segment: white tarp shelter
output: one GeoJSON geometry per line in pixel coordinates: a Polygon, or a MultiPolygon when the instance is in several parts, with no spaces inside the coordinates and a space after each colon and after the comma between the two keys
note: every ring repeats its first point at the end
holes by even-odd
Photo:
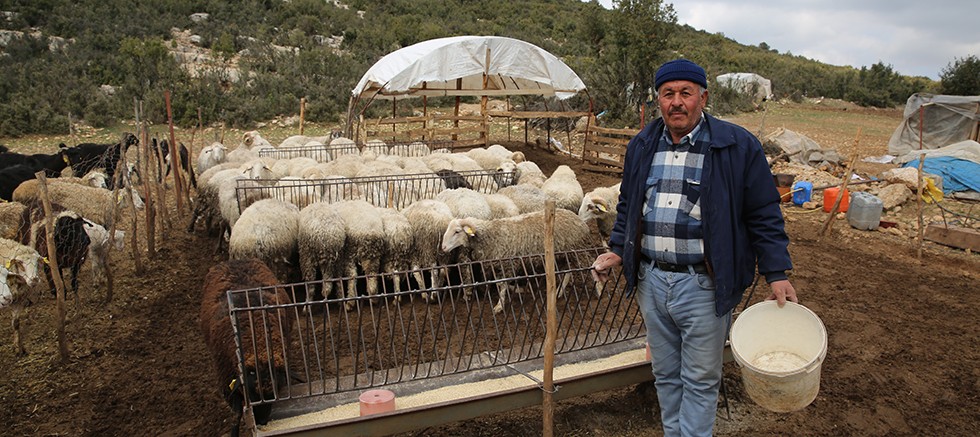
{"type": "Polygon", "coordinates": [[[752,73],[729,73],[716,76],[716,81],[718,85],[733,89],[743,93],[754,95],[754,100],[758,102],[770,99],[772,98],[772,88],[771,81],[758,74],[752,73]]]}
{"type": "Polygon", "coordinates": [[[889,154],[900,157],[918,149],[928,150],[936,149],[967,140],[977,140],[978,128],[980,121],[980,96],[962,96],[923,94],[916,93],[908,99],[904,112],[904,119],[892,135],[888,145],[889,154]]]}
{"type": "Polygon", "coordinates": [[[460,36],[428,40],[395,51],[383,57],[366,72],[352,91],[354,99],[397,98],[427,96],[484,96],[533,95],[554,96],[560,99],[566,99],[587,88],[575,72],[554,55],[532,44],[516,39],[494,36],[460,36]]]}

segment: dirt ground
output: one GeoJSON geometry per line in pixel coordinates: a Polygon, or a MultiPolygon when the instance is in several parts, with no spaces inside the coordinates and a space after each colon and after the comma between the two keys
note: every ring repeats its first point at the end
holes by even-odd
{"type": "MultiPolygon", "coordinates": [[[[828,214],[784,206],[794,265],[791,277],[803,303],[821,317],[829,333],[828,354],[822,366],[820,393],[815,401],[801,412],[774,414],[755,405],[745,394],[736,363],[725,364],[730,410],[721,409],[716,435],[761,436],[777,435],[874,436],[918,435],[980,436],[980,360],[978,320],[980,261],[977,254],[925,242],[920,259],[909,230],[900,235],[851,229],[845,220],[836,220],[829,235],[819,235],[828,214]]],[[[67,333],[71,358],[63,364],[58,358],[54,300],[46,297],[30,307],[26,319],[28,356],[15,357],[9,322],[0,325],[0,419],[6,436],[83,435],[163,435],[218,436],[227,434],[234,417],[219,394],[198,323],[201,282],[207,269],[224,258],[213,251],[217,239],[182,231],[187,220],[173,209],[174,223],[153,259],[141,256],[143,272],[137,274],[131,254],[114,256],[114,300],[105,304],[105,287],[94,288],[87,267],[81,278],[81,307],[69,299],[67,333]]],[[[656,396],[649,383],[558,402],[555,418],[556,436],[661,436],[656,396]]],[[[404,434],[442,436],[524,436],[541,434],[541,408],[529,408],[404,434]]],[[[579,161],[530,146],[521,149],[548,174],[563,162],[577,169],[579,161]]],[[[585,190],[619,181],[616,176],[577,171],[585,190]]],[[[880,139],[852,152],[872,156],[882,155],[880,139]]],[[[908,222],[916,208],[906,206],[895,219],[908,222]]],[[[832,134],[842,144],[852,143],[852,132],[832,134]]],[[[875,114],[888,122],[898,122],[895,114],[875,114]]],[[[760,287],[750,300],[762,300],[767,291],[760,287]]],[[[843,109],[829,108],[831,115],[848,116],[843,109]]],[[[768,126],[781,124],[773,113],[768,126]]],[[[962,210],[973,211],[969,205],[957,205],[962,210]]]]}

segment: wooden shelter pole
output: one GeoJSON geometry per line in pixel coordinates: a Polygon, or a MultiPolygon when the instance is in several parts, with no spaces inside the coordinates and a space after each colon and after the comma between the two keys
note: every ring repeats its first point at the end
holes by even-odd
{"type": "Polygon", "coordinates": [[[302,97],[300,101],[300,109],[299,130],[299,134],[302,135],[304,134],[305,108],[306,104],[306,98],[302,97]]]}
{"type": "Polygon", "coordinates": [[[916,195],[917,199],[917,222],[918,226],[917,241],[917,258],[921,260],[922,254],[924,229],[923,220],[923,192],[924,186],[923,165],[926,154],[922,152],[919,157],[917,180],[917,191],[916,195]]]}
{"type": "Polygon", "coordinates": [[[57,250],[55,242],[54,224],[52,214],[52,207],[48,194],[46,177],[43,170],[35,173],[41,197],[42,205],[45,214],[44,219],[44,225],[48,257],[47,261],[56,290],[57,331],[59,348],[59,353],[62,363],[66,363],[69,359],[65,329],[65,318],[66,314],[65,303],[65,287],[57,260],[57,250]]]}
{"type": "Polygon", "coordinates": [[[546,299],[547,316],[546,323],[546,334],[544,348],[543,391],[543,437],[553,437],[554,407],[554,401],[553,397],[554,389],[553,377],[555,353],[555,345],[557,333],[557,318],[556,314],[557,300],[555,269],[554,226],[556,204],[554,200],[547,200],[545,206],[545,233],[544,238],[546,285],[547,294],[546,299]]]}
{"type": "MultiPolygon", "coordinates": [[[[458,141],[458,135],[456,131],[459,127],[459,122],[460,98],[458,94],[455,99],[454,120],[453,124],[454,128],[454,132],[452,135],[452,141],[458,141]]],[[[457,84],[456,89],[461,91],[462,87],[462,78],[457,78],[457,84]]]]}
{"type": "Polygon", "coordinates": [[[481,135],[484,140],[484,147],[489,147],[489,127],[487,110],[488,102],[488,97],[485,92],[488,88],[489,72],[490,61],[491,53],[489,48],[487,48],[485,54],[485,59],[484,70],[482,80],[482,87],[484,94],[481,98],[481,115],[482,119],[481,124],[482,130],[481,135]]]}

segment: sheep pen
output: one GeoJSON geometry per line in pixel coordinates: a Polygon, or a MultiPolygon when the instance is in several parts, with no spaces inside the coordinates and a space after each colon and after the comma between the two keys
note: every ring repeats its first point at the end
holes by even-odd
{"type": "MultiPolygon", "coordinates": [[[[855,232],[837,222],[830,237],[819,240],[811,230],[826,214],[787,214],[797,269],[795,278],[803,283],[804,302],[835,328],[833,361],[820,385],[828,399],[778,421],[745,398],[733,365],[725,365],[734,417],[718,422],[732,435],[752,423],[760,433],[787,434],[804,426],[818,434],[832,434],[843,429],[859,434],[903,433],[942,434],[931,417],[968,430],[967,397],[955,375],[976,360],[975,353],[956,348],[964,338],[946,335],[956,326],[970,326],[969,301],[962,301],[977,281],[976,256],[926,242],[923,262],[908,254],[909,239],[878,232],[855,232]],[[863,369],[886,369],[884,377],[911,371],[925,360],[949,370],[922,380],[898,380],[893,386],[857,376],[870,374],[863,369]],[[912,300],[882,301],[880,289],[897,289],[911,283],[920,284],[912,300]],[[848,416],[849,412],[874,412],[876,405],[900,410],[902,420],[883,422],[872,415],[848,416]],[[900,344],[866,341],[898,333],[909,340],[900,344]],[[931,286],[920,278],[936,276],[949,281],[942,287],[931,286]],[[909,321],[909,314],[945,314],[942,318],[909,321]],[[875,284],[870,288],[847,288],[847,283],[875,284]],[[962,407],[940,410],[950,399],[962,407]],[[865,305],[881,309],[871,314],[860,311],[865,305]],[[913,399],[898,394],[913,392],[913,399]],[[848,298],[839,300],[844,289],[848,298]]],[[[0,357],[10,365],[0,387],[9,394],[3,418],[11,434],[24,435],[52,434],[110,435],[157,434],[225,435],[234,416],[214,387],[214,377],[197,321],[201,281],[207,269],[225,258],[211,250],[220,237],[174,231],[155,260],[146,261],[146,272],[135,276],[133,260],[113,254],[118,299],[101,307],[83,293],[83,309],[70,308],[72,355],[71,366],[58,370],[47,360],[54,353],[52,336],[37,334],[54,332],[52,299],[35,302],[30,319],[32,335],[25,338],[29,359],[14,357],[9,322],[0,325],[0,357]]],[[[556,416],[562,432],[620,434],[657,428],[655,399],[646,383],[559,401],[556,416]]],[[[528,408],[445,425],[432,424],[425,434],[440,437],[463,435],[474,429],[493,429],[507,435],[532,435],[540,429],[540,409],[528,408]]],[[[521,149],[549,175],[560,162],[573,166],[585,191],[619,182],[614,176],[579,171],[577,163],[527,146],[521,149]]],[[[361,370],[380,362],[370,355],[358,358],[361,370]]],[[[533,292],[516,295],[509,308],[519,309],[516,298],[528,298],[533,292]]],[[[460,333],[467,329],[466,323],[446,326],[460,333]]],[[[494,304],[483,300],[474,308],[489,309],[494,304]]],[[[408,401],[408,395],[398,397],[399,406],[408,401]]],[[[459,305],[458,292],[447,293],[459,305]]],[[[473,324],[490,333],[493,327],[473,324]]],[[[88,281],[87,270],[82,275],[83,287],[88,281]]],[[[356,399],[358,388],[347,392],[356,399]]],[[[470,307],[457,306],[458,314],[470,307]]],[[[382,336],[381,347],[390,349],[382,336]]]]}

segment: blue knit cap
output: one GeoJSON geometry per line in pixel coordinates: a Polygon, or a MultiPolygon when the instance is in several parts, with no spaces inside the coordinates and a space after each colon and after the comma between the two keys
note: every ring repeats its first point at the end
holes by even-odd
{"type": "Polygon", "coordinates": [[[707,89],[707,83],[705,70],[694,62],[684,59],[677,59],[664,63],[658,70],[655,77],[655,90],[659,90],[662,84],[666,82],[678,80],[686,80],[700,85],[707,89]]]}

